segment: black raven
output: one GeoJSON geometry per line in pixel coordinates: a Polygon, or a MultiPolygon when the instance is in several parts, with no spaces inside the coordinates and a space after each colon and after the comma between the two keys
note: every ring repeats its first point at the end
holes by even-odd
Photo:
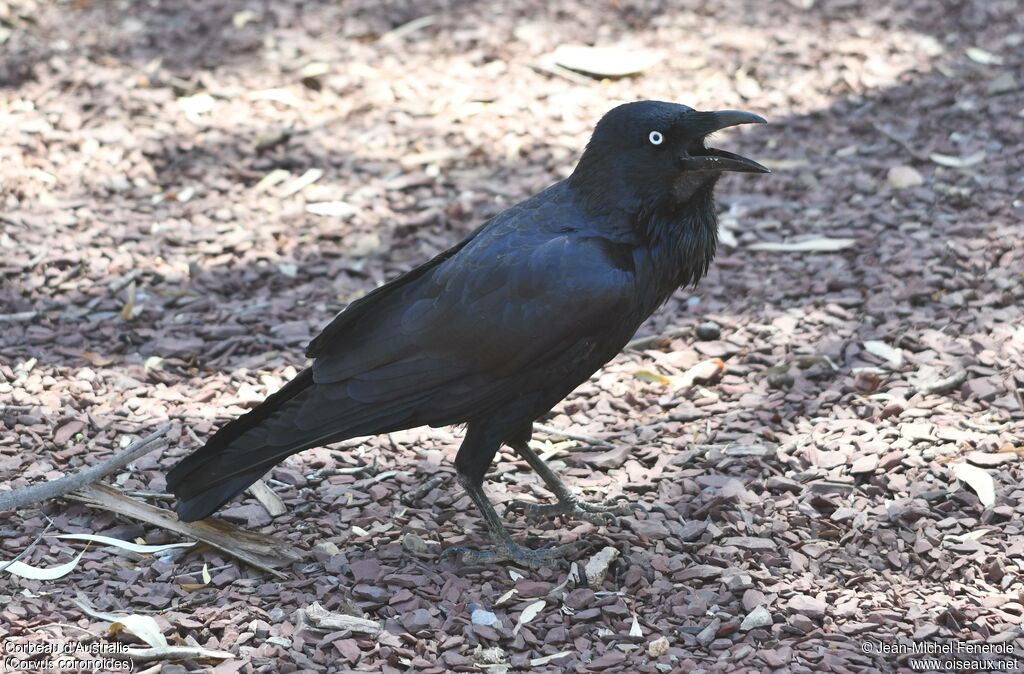
{"type": "Polygon", "coordinates": [[[767,173],[768,169],[749,159],[705,145],[706,135],[730,126],[766,121],[753,113],[738,111],[701,112],[672,102],[642,101],[617,106],[600,119],[573,175],[490,219],[453,247],[350,304],[310,343],[306,354],[314,363],[255,409],[223,426],[204,446],[177,464],[166,477],[181,519],[191,521],[207,517],[289,455],[332,442],[415,427],[466,424],[466,434],[455,460],[459,481],[479,509],[495,542],[492,551],[463,551],[468,559],[508,560],[534,566],[565,555],[566,549],[527,550],[514,543],[482,490],[483,479],[500,445],[507,444],[529,463],[558,499],[558,505],[534,506],[534,511],[578,516],[619,511],[619,506],[580,502],[529,447],[532,424],[625,347],[643,321],[680,287],[695,284],[705,275],[715,253],[718,231],[712,190],[723,171],[767,173]]]}

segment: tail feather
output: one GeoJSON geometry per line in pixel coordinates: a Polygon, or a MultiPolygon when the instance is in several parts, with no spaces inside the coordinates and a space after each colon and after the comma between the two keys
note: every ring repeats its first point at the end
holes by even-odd
{"type": "Polygon", "coordinates": [[[253,410],[223,426],[204,446],[178,463],[167,475],[167,487],[179,499],[176,508],[180,520],[193,521],[207,517],[257,480],[267,471],[286,457],[306,449],[350,438],[399,429],[411,417],[419,398],[394,401],[387,404],[366,405],[350,399],[338,398],[336,386],[319,387],[313,383],[312,369],[307,369],[253,410]]]}

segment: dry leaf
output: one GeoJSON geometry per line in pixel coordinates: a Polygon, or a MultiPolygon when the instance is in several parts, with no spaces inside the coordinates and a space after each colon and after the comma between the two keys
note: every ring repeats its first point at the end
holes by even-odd
{"type": "Polygon", "coordinates": [[[525,624],[531,621],[546,607],[546,600],[538,600],[525,608],[520,615],[516,625],[513,629],[513,635],[517,634],[521,627],[525,624]]]}
{"type": "Polygon", "coordinates": [[[125,291],[126,299],[119,316],[124,320],[130,320],[135,315],[136,284],[133,279],[128,285],[125,291]]]}
{"type": "Polygon", "coordinates": [[[302,100],[293,93],[287,89],[281,88],[273,88],[252,92],[246,96],[248,99],[256,101],[267,101],[279,103],[291,107],[299,108],[303,106],[302,100]]]}
{"type": "Polygon", "coordinates": [[[0,561],[0,568],[3,568],[9,574],[33,580],[55,580],[63,577],[71,573],[77,566],[84,552],[83,551],[71,561],[57,566],[47,568],[37,567],[18,561],[9,564],[5,561],[0,561]]]}
{"type": "Polygon", "coordinates": [[[863,345],[866,351],[889,362],[889,364],[895,368],[902,367],[904,360],[903,353],[901,349],[893,347],[881,341],[874,340],[864,341],[863,345]]]}
{"type": "Polygon", "coordinates": [[[236,30],[241,30],[245,25],[258,19],[259,17],[256,13],[250,10],[242,10],[235,13],[232,18],[232,24],[236,30]]]}
{"type": "Polygon", "coordinates": [[[671,384],[671,379],[663,375],[647,370],[638,370],[633,373],[634,377],[643,381],[660,384],[664,386],[667,386],[671,384]]]}
{"type": "Polygon", "coordinates": [[[284,187],[278,196],[281,198],[286,198],[296,194],[308,187],[317,181],[324,175],[324,170],[314,168],[306,171],[300,176],[284,187]]]}
{"type": "Polygon", "coordinates": [[[132,614],[134,615],[119,616],[116,621],[111,624],[110,629],[111,635],[116,635],[119,631],[124,630],[134,635],[148,645],[154,648],[163,648],[169,645],[161,631],[157,622],[150,616],[132,614]]]}
{"type": "Polygon", "coordinates": [[[88,534],[61,534],[53,537],[61,539],[87,541],[98,543],[102,545],[110,546],[141,554],[148,553],[156,553],[178,548],[186,548],[194,546],[195,542],[188,542],[172,544],[154,545],[142,545],[105,536],[88,534]]]}
{"type": "Polygon", "coordinates": [[[795,242],[765,242],[748,245],[747,250],[757,251],[780,252],[834,252],[850,248],[857,243],[857,239],[843,238],[818,237],[795,242]]]}
{"type": "Polygon", "coordinates": [[[887,181],[890,186],[896,189],[902,189],[920,186],[924,183],[924,177],[915,169],[908,166],[894,166],[889,169],[887,176],[887,181]]]}
{"type": "Polygon", "coordinates": [[[671,386],[673,391],[683,388],[689,387],[697,383],[706,383],[718,377],[725,369],[725,364],[723,360],[719,358],[712,358],[700,362],[685,371],[682,375],[671,377],[671,386]]]}
{"type": "Polygon", "coordinates": [[[662,55],[654,51],[633,49],[625,47],[595,47],[579,45],[562,45],[556,49],[550,58],[555,64],[565,68],[599,78],[605,77],[616,78],[637,74],[649,68],[663,59],[662,55]]]}
{"type": "Polygon", "coordinates": [[[548,664],[554,660],[570,656],[575,653],[572,651],[563,651],[549,655],[536,658],[529,661],[530,667],[539,667],[548,664]]]}
{"type": "Polygon", "coordinates": [[[514,587],[501,596],[495,601],[494,606],[499,606],[503,604],[512,598],[512,596],[518,592],[514,587]]]}
{"type": "Polygon", "coordinates": [[[261,479],[252,484],[247,490],[251,494],[256,498],[272,517],[276,517],[287,512],[287,508],[281,498],[272,490],[267,486],[265,482],[261,479]]]}
{"type": "Polygon", "coordinates": [[[995,484],[991,475],[985,470],[966,463],[953,464],[953,473],[955,478],[969,486],[977,495],[983,506],[987,508],[995,505],[995,484]]]}
{"type": "Polygon", "coordinates": [[[201,115],[212,112],[216,106],[215,100],[207,93],[200,93],[190,96],[181,97],[177,99],[177,103],[186,118],[190,121],[197,124],[201,123],[201,115]]]}
{"type": "Polygon", "coordinates": [[[928,158],[935,163],[946,167],[955,168],[966,168],[980,163],[986,158],[986,153],[983,149],[965,157],[959,157],[937,153],[931,153],[928,158]]]}
{"type": "Polygon", "coordinates": [[[966,49],[966,54],[968,58],[977,63],[984,65],[1000,65],[1004,62],[1003,58],[987,51],[976,47],[971,47],[966,49]]]}
{"type": "Polygon", "coordinates": [[[358,212],[357,208],[343,201],[329,201],[323,202],[310,203],[306,207],[306,211],[315,215],[344,218],[350,217],[358,212]]]}
{"type": "Polygon", "coordinates": [[[265,191],[281,183],[292,175],[290,172],[284,169],[274,169],[265,175],[261,180],[257,182],[253,189],[258,192],[265,191]]]}

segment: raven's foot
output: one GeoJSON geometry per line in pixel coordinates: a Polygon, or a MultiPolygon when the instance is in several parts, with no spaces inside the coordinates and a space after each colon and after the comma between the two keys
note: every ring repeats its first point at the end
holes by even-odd
{"type": "Polygon", "coordinates": [[[559,517],[586,521],[596,525],[613,526],[618,525],[618,516],[624,516],[633,513],[636,506],[628,502],[627,496],[620,496],[610,501],[602,503],[590,503],[571,496],[553,504],[540,504],[517,500],[510,502],[507,507],[508,511],[518,511],[523,513],[528,520],[534,521],[559,517]]]}
{"type": "Polygon", "coordinates": [[[460,546],[449,548],[441,556],[452,557],[461,553],[463,564],[487,564],[499,562],[511,562],[519,566],[534,568],[541,568],[566,564],[570,558],[592,547],[590,542],[583,541],[562,545],[546,547],[535,550],[524,548],[513,542],[496,543],[492,548],[478,550],[460,546]]]}

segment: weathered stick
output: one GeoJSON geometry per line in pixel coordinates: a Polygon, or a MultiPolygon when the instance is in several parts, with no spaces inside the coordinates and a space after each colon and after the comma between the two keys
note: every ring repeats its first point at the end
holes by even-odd
{"type": "Polygon", "coordinates": [[[250,565],[281,578],[288,577],[276,568],[293,562],[302,557],[302,552],[286,543],[264,535],[243,530],[223,520],[212,518],[196,522],[183,522],[171,511],[132,499],[110,486],[101,483],[87,486],[80,490],[67,495],[67,498],[153,525],[205,543],[250,565]]]}
{"type": "Polygon", "coordinates": [[[166,423],[149,435],[133,443],[122,451],[96,465],[53,481],[32,485],[23,489],[0,493],[0,511],[14,510],[62,496],[91,484],[114,472],[139,457],[166,445],[163,438],[170,430],[172,424],[166,423]]]}
{"type": "Polygon", "coordinates": [[[34,548],[45,536],[52,527],[54,523],[52,519],[46,516],[48,523],[45,529],[20,553],[13,559],[0,565],[0,574],[8,568],[28,555],[34,548]]]}

